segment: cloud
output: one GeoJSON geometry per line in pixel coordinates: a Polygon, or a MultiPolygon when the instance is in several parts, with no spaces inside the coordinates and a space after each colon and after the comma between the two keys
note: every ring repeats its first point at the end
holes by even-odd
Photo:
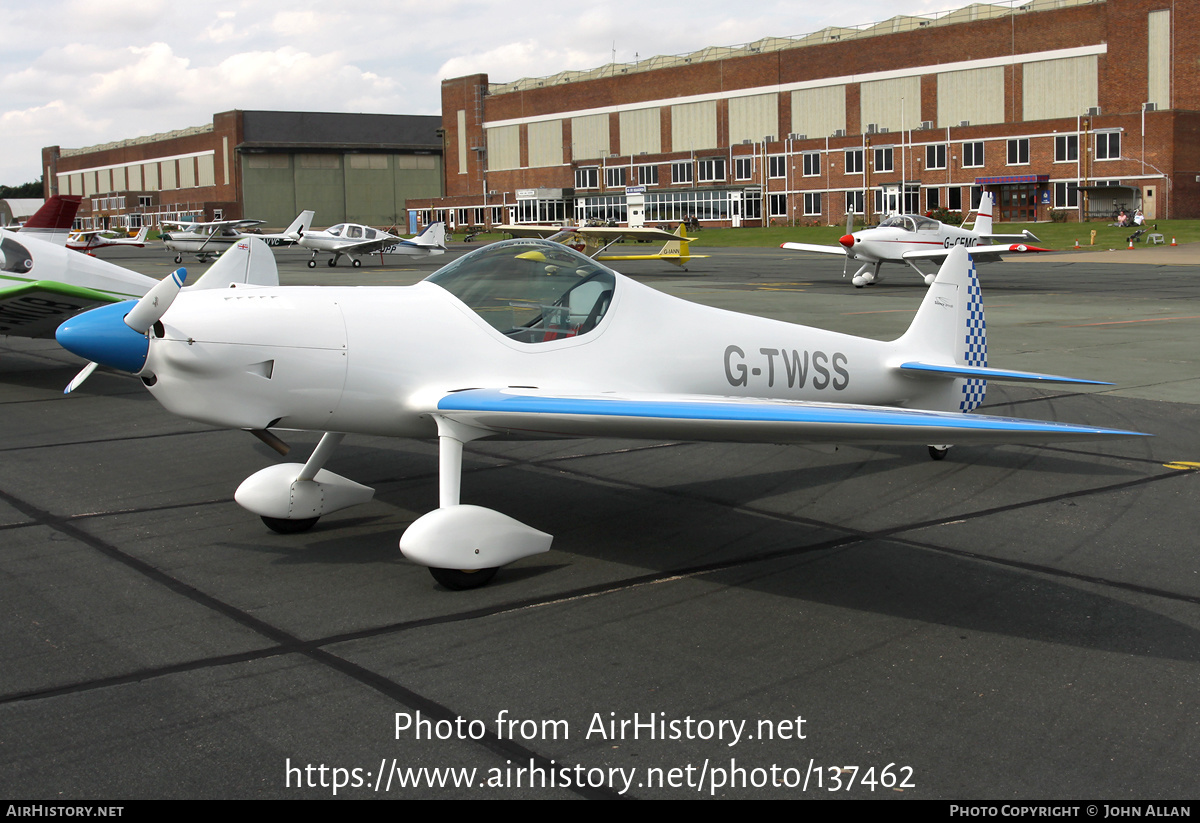
{"type": "MultiPolygon", "coordinates": [[[[827,25],[855,25],[894,17],[895,6],[881,0],[849,0],[836,7],[815,9],[782,0],[763,0],[751,8],[731,8],[726,0],[693,0],[685,9],[629,0],[579,6],[548,0],[526,0],[517,8],[483,0],[442,0],[434,5],[416,0],[364,0],[336,7],[325,0],[297,0],[267,9],[253,0],[230,0],[209,9],[173,0],[127,0],[114,7],[83,0],[42,0],[5,9],[6,48],[0,52],[0,117],[4,125],[5,151],[0,157],[0,183],[14,183],[36,177],[42,145],[78,147],[208,123],[214,113],[235,108],[428,113],[440,112],[440,80],[485,71],[496,83],[596,67],[612,61],[615,40],[617,61],[694,51],[709,46],[745,43],[767,35],[786,36],[815,31],[827,25]]],[[[923,13],[967,3],[914,0],[907,13],[923,13]]]]}

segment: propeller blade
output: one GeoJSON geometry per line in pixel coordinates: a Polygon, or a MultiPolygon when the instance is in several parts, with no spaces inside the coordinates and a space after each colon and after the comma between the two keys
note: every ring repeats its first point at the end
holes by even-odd
{"type": "Polygon", "coordinates": [[[143,334],[164,315],[182,288],[187,276],[186,268],[179,268],[157,284],[138,301],[125,317],[125,323],[131,329],[143,334]]]}
{"type": "Polygon", "coordinates": [[[68,394],[81,386],[95,370],[99,364],[94,361],[87,364],[69,383],[65,389],[63,394],[68,394]]]}

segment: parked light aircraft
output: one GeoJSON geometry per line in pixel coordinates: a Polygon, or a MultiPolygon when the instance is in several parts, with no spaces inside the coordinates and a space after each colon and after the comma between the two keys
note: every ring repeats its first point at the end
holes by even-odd
{"type": "Polygon", "coordinates": [[[312,255],[308,263],[309,268],[315,267],[318,253],[327,252],[334,254],[327,263],[333,268],[343,256],[349,257],[354,267],[361,267],[359,256],[372,253],[412,255],[435,255],[444,253],[446,244],[445,223],[436,221],[412,239],[404,239],[383,231],[359,224],[349,223],[338,224],[323,231],[306,230],[297,243],[312,250],[312,255]]]}
{"type": "Polygon", "coordinates": [[[565,244],[595,259],[606,262],[662,260],[686,269],[686,264],[692,259],[704,258],[709,255],[692,255],[689,251],[689,243],[698,239],[684,236],[682,224],[674,233],[655,228],[589,227],[562,227],[546,225],[499,225],[494,227],[496,231],[504,232],[516,237],[538,237],[565,244]],[[605,254],[608,249],[621,242],[656,241],[666,241],[657,253],[636,255],[605,254]]]}
{"type": "Polygon", "coordinates": [[[221,254],[240,239],[253,236],[263,240],[270,245],[291,245],[297,243],[311,225],[315,212],[311,210],[305,210],[280,234],[248,234],[243,230],[263,224],[264,220],[243,219],[196,223],[164,221],[163,225],[179,227],[175,230],[161,234],[161,238],[169,249],[176,252],[175,263],[183,263],[183,253],[194,253],[200,262],[205,262],[221,254]]]}
{"type": "Polygon", "coordinates": [[[66,241],[67,248],[89,254],[100,248],[118,246],[144,247],[149,228],[143,225],[135,237],[128,237],[109,230],[93,230],[72,232],[66,241]]]}
{"type": "Polygon", "coordinates": [[[880,281],[879,271],[883,263],[903,263],[909,265],[928,284],[932,284],[936,275],[922,271],[916,263],[925,261],[939,263],[946,259],[950,249],[960,246],[966,246],[977,261],[996,260],[1004,254],[1049,251],[1027,244],[1039,239],[1027,230],[1018,235],[992,233],[993,194],[983,191],[973,230],[952,226],[924,216],[898,214],[887,218],[878,226],[847,234],[839,239],[839,246],[834,246],[789,242],[781,244],[781,248],[845,256],[847,265],[851,259],[861,261],[862,266],[851,280],[859,288],[880,281]]]}
{"type": "MultiPolygon", "coordinates": [[[[552,537],[494,510],[459,502],[463,444],[484,437],[627,437],[779,443],[810,442],[931,444],[931,455],[943,457],[947,444],[1037,442],[1137,434],[1094,427],[966,414],[982,402],[986,380],[1093,382],[987,367],[982,302],[973,263],[964,247],[952,249],[907,332],[894,341],[875,341],[689,303],[624,277],[565,245],[520,238],[482,247],[409,287],[224,287],[221,280],[180,291],[183,269],[166,278],[140,301],[91,310],[62,324],[56,339],[79,356],[138,376],[165,409],[203,423],[248,430],[285,449],[271,429],[324,432],[306,463],[278,463],[251,475],[238,489],[234,499],[278,532],[301,532],[329,513],[370,500],[374,491],[323,468],[346,433],[439,438],[441,506],[410,524],[399,543],[402,553],[451,589],[485,584],[499,566],[549,549],[552,537]]],[[[218,261],[269,251],[253,240],[218,261]]]]}

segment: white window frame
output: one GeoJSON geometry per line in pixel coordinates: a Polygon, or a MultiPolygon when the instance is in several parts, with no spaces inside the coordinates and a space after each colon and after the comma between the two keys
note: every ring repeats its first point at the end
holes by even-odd
{"type": "Polygon", "coordinates": [[[772,194],[768,195],[770,217],[788,217],[787,206],[787,194],[772,194]]]}
{"type": "Polygon", "coordinates": [[[575,188],[578,190],[599,189],[599,166],[588,166],[586,167],[580,167],[575,169],[575,188]]]}
{"type": "Polygon", "coordinates": [[[780,155],[768,155],[768,175],[769,179],[785,179],[787,175],[787,159],[786,155],[778,154],[780,155]]]}
{"type": "Polygon", "coordinates": [[[845,150],[845,159],[844,174],[863,174],[863,149],[859,148],[845,150]]]}
{"type": "Polygon", "coordinates": [[[694,183],[694,168],[692,162],[690,161],[679,161],[671,163],[671,181],[673,185],[690,184],[694,183]]]}
{"type": "Polygon", "coordinates": [[[985,165],[984,145],[984,141],[970,141],[962,143],[962,168],[981,168],[985,165]],[[968,151],[971,155],[969,163],[968,161],[968,151]],[[978,156],[976,158],[976,147],[977,147],[978,156]]]}
{"type": "Polygon", "coordinates": [[[738,181],[747,181],[752,179],[754,166],[756,157],[751,156],[734,157],[734,167],[735,175],[734,179],[738,181]]]}
{"type": "Polygon", "coordinates": [[[1076,134],[1055,135],[1055,148],[1054,163],[1076,163],[1078,159],[1079,136],[1076,134]]]}
{"type": "Polygon", "coordinates": [[[1030,165],[1030,142],[1029,138],[1012,138],[1007,140],[1007,165],[1011,166],[1024,165],[1030,165]],[[1016,158],[1014,161],[1014,153],[1016,158]]]}
{"type": "Polygon", "coordinates": [[[699,182],[717,182],[726,180],[726,162],[724,158],[708,157],[698,159],[698,168],[697,177],[699,182]]]}
{"type": "Polygon", "coordinates": [[[926,146],[926,162],[925,166],[926,170],[934,170],[945,169],[947,166],[948,148],[946,144],[931,144],[926,146]]]}
{"type": "Polygon", "coordinates": [[[649,164],[651,165],[641,165],[637,166],[637,179],[638,185],[652,185],[657,186],[659,182],[658,169],[657,165],[649,164]]]}
{"type": "Polygon", "coordinates": [[[894,147],[890,146],[873,148],[874,171],[877,173],[894,171],[894,147]]]}
{"type": "Polygon", "coordinates": [[[806,216],[818,216],[823,214],[822,205],[822,192],[805,192],[803,195],[803,214],[806,216]]]}
{"type": "Polygon", "coordinates": [[[1078,185],[1078,181],[1058,181],[1053,184],[1054,188],[1054,208],[1077,208],[1080,204],[1078,185]],[[1074,202],[1070,202],[1073,198],[1074,202]]]}
{"type": "Polygon", "coordinates": [[[626,180],[626,167],[622,166],[616,166],[612,167],[605,167],[605,188],[623,188],[627,185],[626,180]]]}
{"type": "Polygon", "coordinates": [[[802,154],[803,177],[816,177],[821,175],[821,153],[818,151],[809,151],[802,154]]]}
{"type": "Polygon", "coordinates": [[[1108,161],[1121,159],[1121,131],[1117,130],[1095,131],[1095,151],[1094,156],[1096,161],[1108,161]],[[1111,153],[1114,141],[1116,150],[1115,155],[1111,153]]]}

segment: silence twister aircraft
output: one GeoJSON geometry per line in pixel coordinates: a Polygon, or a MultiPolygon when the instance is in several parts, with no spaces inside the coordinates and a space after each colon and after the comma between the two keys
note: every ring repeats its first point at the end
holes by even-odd
{"type": "Polygon", "coordinates": [[[297,243],[311,225],[315,212],[311,210],[304,210],[281,234],[249,234],[242,230],[263,224],[263,220],[245,219],[216,221],[204,223],[196,223],[164,221],[163,225],[179,227],[177,229],[160,235],[168,249],[176,252],[175,263],[183,263],[183,253],[195,254],[201,263],[216,257],[243,238],[256,237],[272,245],[291,245],[297,243]]]}
{"type": "Polygon", "coordinates": [[[976,261],[996,260],[1006,253],[1044,252],[1049,250],[1028,245],[1028,241],[1038,241],[1037,237],[1027,230],[1018,235],[992,233],[993,194],[983,191],[973,230],[948,225],[934,219],[918,215],[892,215],[875,227],[846,234],[839,239],[839,247],[790,242],[780,244],[784,249],[843,255],[848,266],[850,260],[862,261],[862,266],[851,280],[857,289],[878,282],[882,263],[903,263],[908,265],[929,284],[933,283],[936,274],[923,272],[917,262],[943,262],[953,247],[966,246],[976,261]]]}
{"type": "Polygon", "coordinates": [[[0,229],[0,334],[27,337],[50,337],[61,322],[82,309],[142,296],[157,282],[153,279],[107,262],[68,249],[65,244],[81,197],[58,195],[50,198],[42,208],[28,220],[19,233],[0,229]]]}
{"type": "Polygon", "coordinates": [[[318,253],[327,252],[334,254],[327,264],[333,268],[343,255],[348,257],[356,268],[361,266],[360,255],[373,253],[411,255],[435,255],[444,253],[446,244],[445,223],[435,222],[413,238],[406,239],[363,225],[351,223],[337,224],[323,231],[309,230],[304,232],[297,244],[312,250],[312,255],[307,265],[311,268],[315,267],[318,253]]]}
{"type": "Polygon", "coordinates": [[[111,230],[99,230],[77,231],[71,233],[66,242],[67,248],[89,254],[95,250],[101,248],[116,246],[144,247],[149,228],[144,225],[133,238],[111,230]]]}
{"type": "Polygon", "coordinates": [[[689,243],[698,239],[684,236],[682,224],[674,233],[655,228],[605,227],[562,227],[547,225],[497,225],[494,230],[507,233],[514,237],[538,237],[565,244],[595,259],[606,262],[623,261],[643,261],[660,260],[671,263],[684,269],[690,260],[707,257],[709,255],[692,255],[689,251],[689,243]],[[654,254],[613,254],[607,253],[612,246],[624,242],[656,241],[661,239],[665,244],[654,254]]]}
{"type": "Polygon", "coordinates": [[[440,507],[412,522],[399,541],[402,553],[449,588],[472,588],[486,583],[500,566],[549,549],[553,537],[499,512],[459,501],[463,444],[479,438],[609,437],[780,443],[929,443],[935,459],[945,455],[946,444],[1029,443],[1138,434],[1089,426],[967,414],[983,400],[986,380],[1093,382],[987,367],[982,303],[975,269],[964,247],[952,249],[907,332],[894,341],[876,341],[698,305],[658,292],[558,243],[518,238],[483,247],[445,266],[420,283],[405,287],[227,287],[223,267],[255,270],[257,283],[275,275],[270,250],[253,240],[226,253],[195,286],[182,291],[183,269],[166,278],[140,301],[91,310],[61,325],[56,339],[80,357],[136,375],[166,410],[207,424],[247,430],[284,450],[273,429],[323,432],[307,462],[270,465],[241,482],[234,499],[277,532],[296,532],[312,527],[321,516],[370,500],[373,490],[323,468],[346,433],[439,439],[440,507]]]}

